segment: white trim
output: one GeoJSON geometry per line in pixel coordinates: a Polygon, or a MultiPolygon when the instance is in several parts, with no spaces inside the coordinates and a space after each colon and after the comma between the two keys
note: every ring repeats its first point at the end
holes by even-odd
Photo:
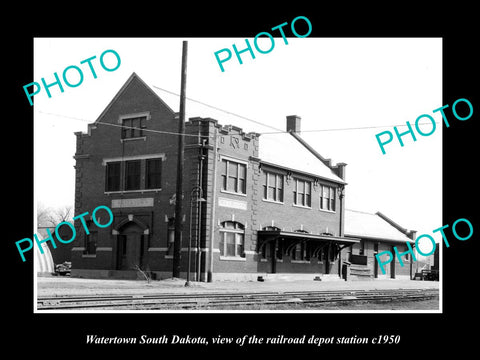
{"type": "Polygon", "coordinates": [[[244,164],[248,169],[249,162],[245,160],[243,160],[233,157],[225,155],[220,155],[220,160],[218,161],[222,161],[223,159],[235,162],[244,164]]]}
{"type": "Polygon", "coordinates": [[[166,158],[165,153],[153,153],[155,154],[150,154],[136,155],[119,157],[105,158],[102,159],[102,165],[106,167],[106,163],[113,162],[119,162],[135,160],[153,159],[160,158],[161,158],[164,162],[166,158]]]}
{"type": "Polygon", "coordinates": [[[120,142],[130,141],[141,140],[146,141],[146,136],[140,136],[142,137],[126,138],[120,139],[120,142]]]}
{"type": "Polygon", "coordinates": [[[223,193],[227,194],[240,196],[247,197],[247,194],[228,191],[226,190],[220,189],[220,192],[223,193]]]}
{"type": "Polygon", "coordinates": [[[256,255],[257,253],[256,251],[246,250],[244,250],[244,253],[248,255],[256,255]]]}
{"type": "Polygon", "coordinates": [[[108,191],[104,191],[104,194],[107,195],[123,194],[128,193],[141,193],[143,194],[145,192],[153,192],[158,193],[156,192],[162,191],[162,188],[158,188],[156,189],[144,189],[134,190],[108,191]]]}
{"type": "Polygon", "coordinates": [[[286,204],[285,203],[283,200],[283,202],[272,200],[267,199],[263,198],[262,197],[262,201],[266,202],[271,203],[282,205],[286,204]]]}
{"type": "Polygon", "coordinates": [[[126,208],[148,207],[153,207],[154,205],[154,198],[150,197],[145,197],[147,198],[136,198],[122,199],[124,198],[118,199],[112,199],[111,202],[111,208],[119,209],[126,208]]]}
{"type": "Polygon", "coordinates": [[[166,251],[169,249],[165,247],[149,247],[147,251],[150,252],[150,251],[152,252],[159,251],[161,252],[166,251]]]}
{"type": "Polygon", "coordinates": [[[248,201],[246,201],[234,199],[223,197],[217,196],[218,202],[218,206],[223,207],[241,210],[245,210],[244,211],[248,210],[248,201]]]}
{"type": "Polygon", "coordinates": [[[294,207],[306,209],[312,209],[311,205],[310,207],[308,206],[298,205],[293,203],[292,206],[294,207]]]}
{"type": "Polygon", "coordinates": [[[335,214],[336,212],[337,211],[327,210],[319,208],[318,210],[323,212],[335,214]]]}
{"type": "Polygon", "coordinates": [[[118,124],[122,124],[123,120],[126,119],[137,118],[142,117],[146,117],[146,121],[150,120],[151,118],[151,116],[150,111],[147,111],[143,112],[135,113],[120,115],[118,119],[118,124]]]}
{"type": "Polygon", "coordinates": [[[238,257],[224,256],[220,256],[220,260],[225,261],[246,261],[246,257],[238,257]]]}
{"type": "MultiPolygon", "coordinates": [[[[168,248],[166,247],[149,247],[147,251],[156,252],[164,252],[168,251],[168,248]]],[[[188,252],[188,247],[182,247],[181,250],[183,252],[188,252]]],[[[209,250],[210,249],[203,248],[199,250],[202,252],[208,252],[209,250]]],[[[191,250],[191,252],[197,252],[197,248],[196,247],[192,247],[191,250]]]]}

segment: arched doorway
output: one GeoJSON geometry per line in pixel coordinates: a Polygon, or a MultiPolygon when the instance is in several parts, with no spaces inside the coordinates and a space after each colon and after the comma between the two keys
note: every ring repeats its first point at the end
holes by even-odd
{"type": "Polygon", "coordinates": [[[117,237],[117,268],[120,270],[133,270],[137,266],[142,267],[143,257],[143,238],[144,230],[140,225],[133,221],[129,221],[120,228],[117,237]]]}

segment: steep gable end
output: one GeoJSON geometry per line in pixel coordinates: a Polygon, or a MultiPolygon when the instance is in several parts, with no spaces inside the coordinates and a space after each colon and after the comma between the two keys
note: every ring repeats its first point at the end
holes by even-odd
{"type": "Polygon", "coordinates": [[[106,115],[115,107],[119,107],[129,109],[128,112],[139,112],[144,111],[148,104],[154,102],[163,107],[165,112],[172,116],[175,113],[135,72],[134,72],[127,80],[125,83],[98,117],[95,123],[100,122],[111,122],[106,115]]]}

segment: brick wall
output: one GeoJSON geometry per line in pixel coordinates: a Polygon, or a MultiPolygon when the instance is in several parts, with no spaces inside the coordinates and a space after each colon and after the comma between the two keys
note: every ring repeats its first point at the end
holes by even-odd
{"type": "Polygon", "coordinates": [[[105,125],[97,123],[90,125],[88,133],[77,133],[75,199],[75,215],[87,212],[91,213],[98,205],[105,205],[111,208],[115,218],[111,226],[104,229],[98,229],[97,250],[95,255],[83,255],[85,233],[80,222],[75,222],[78,237],[80,241],[72,251],[72,267],[80,269],[115,269],[117,257],[118,241],[116,235],[111,233],[123,222],[131,216],[148,226],[149,230],[144,236],[143,267],[149,266],[153,270],[172,270],[171,260],[164,259],[167,242],[168,223],[164,220],[174,215],[174,205],[169,204],[176,187],[177,137],[167,134],[144,131],[143,137],[121,142],[121,130],[119,120],[121,116],[138,113],[148,113],[146,128],[150,130],[178,132],[178,120],[173,112],[136,76],[132,76],[105,110],[97,121],[112,125],[105,125]],[[106,192],[105,184],[106,170],[105,159],[141,158],[141,183],[143,189],[145,182],[145,157],[149,154],[163,154],[161,187],[161,191],[106,192]],[[127,207],[129,201],[137,201],[134,199],[153,199],[153,205],[127,207]],[[114,200],[123,200],[121,207],[112,207],[114,200]]]}
{"type": "MultiPolygon", "coordinates": [[[[340,236],[340,200],[336,192],[336,212],[319,210],[320,185],[338,185],[328,181],[321,181],[314,185],[313,179],[294,172],[287,177],[287,169],[269,167],[261,163],[258,157],[261,140],[256,133],[247,133],[234,126],[222,126],[214,119],[191,118],[185,127],[186,136],[185,141],[184,166],[183,229],[181,271],[185,271],[187,267],[187,247],[191,234],[192,256],[192,274],[196,270],[197,224],[201,221],[201,279],[212,278],[211,268],[216,273],[246,273],[267,272],[269,264],[259,260],[257,230],[273,225],[287,231],[304,230],[316,234],[327,232],[340,236]],[[220,255],[219,243],[221,224],[226,221],[236,221],[244,226],[245,258],[226,259],[220,255]],[[235,194],[222,189],[222,159],[229,159],[246,164],[246,194],[235,194]],[[265,201],[263,187],[266,169],[285,175],[283,204],[265,201]],[[312,182],[311,195],[311,208],[304,208],[293,205],[293,189],[295,176],[312,182]],[[200,178],[199,167],[201,154],[205,155],[202,174],[202,194],[206,201],[197,205],[196,198],[191,198],[192,190],[199,185],[200,178]]],[[[96,254],[84,254],[85,233],[80,222],[76,222],[78,241],[72,250],[72,269],[116,270],[119,266],[119,237],[124,226],[134,221],[141,233],[141,267],[159,274],[171,274],[173,258],[167,254],[169,219],[174,216],[174,205],[171,201],[176,187],[178,137],[176,135],[144,131],[143,136],[132,140],[121,140],[120,118],[130,114],[147,114],[146,129],[176,133],[178,129],[178,117],[134,74],[103,112],[96,123],[89,125],[88,134],[77,133],[76,167],[75,215],[93,211],[99,205],[110,206],[114,215],[113,224],[106,229],[98,229],[97,248],[96,254]],[[130,159],[141,159],[141,184],[145,183],[145,159],[152,154],[162,154],[162,181],[161,190],[143,190],[107,192],[105,187],[106,175],[106,162],[130,159]]],[[[295,263],[286,255],[277,265],[277,272],[304,272],[321,273],[326,271],[324,262],[313,259],[308,263],[295,263]]],[[[331,273],[337,273],[338,262],[330,263],[331,273]]]]}

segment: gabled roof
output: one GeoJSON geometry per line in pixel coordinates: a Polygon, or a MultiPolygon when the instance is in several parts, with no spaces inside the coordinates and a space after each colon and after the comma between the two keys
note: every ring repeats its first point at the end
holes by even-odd
{"type": "MultiPolygon", "coordinates": [[[[319,159],[319,154],[314,154],[314,150],[309,150],[303,139],[298,139],[299,135],[286,133],[268,133],[260,135],[259,142],[259,157],[261,162],[275,166],[311,175],[316,177],[333,181],[338,183],[345,184],[345,181],[335,174],[332,169],[319,159]]],[[[186,119],[195,117],[210,118],[218,120],[223,125],[232,125],[239,128],[246,129],[259,133],[272,131],[270,127],[265,126],[258,122],[254,123],[246,119],[213,107],[208,107],[196,101],[189,100],[187,96],[186,111],[186,119]]],[[[134,72],[102,113],[97,120],[98,121],[123,92],[134,79],[139,81],[162,101],[173,112],[178,112],[180,99],[179,96],[171,92],[154,85],[148,85],[134,72]]]]}
{"type": "Polygon", "coordinates": [[[96,121],[94,122],[98,122],[110,108],[120,97],[126,89],[132,82],[133,81],[137,81],[144,85],[146,89],[156,96],[160,102],[162,102],[166,107],[168,109],[173,113],[175,112],[172,109],[167,103],[163,101],[161,97],[149,86],[134,72],[131,75],[117,93],[109,103],[98,117],[96,121]]]}
{"type": "Polygon", "coordinates": [[[375,214],[365,212],[346,209],[345,212],[345,228],[344,232],[346,236],[351,236],[363,238],[375,239],[392,242],[404,242],[414,243],[414,241],[405,234],[377,213],[375,214]]]}
{"type": "Polygon", "coordinates": [[[276,133],[274,134],[261,134],[259,140],[259,157],[261,162],[286,168],[337,182],[344,184],[345,182],[311,152],[306,148],[293,136],[289,133],[276,133]]]}

